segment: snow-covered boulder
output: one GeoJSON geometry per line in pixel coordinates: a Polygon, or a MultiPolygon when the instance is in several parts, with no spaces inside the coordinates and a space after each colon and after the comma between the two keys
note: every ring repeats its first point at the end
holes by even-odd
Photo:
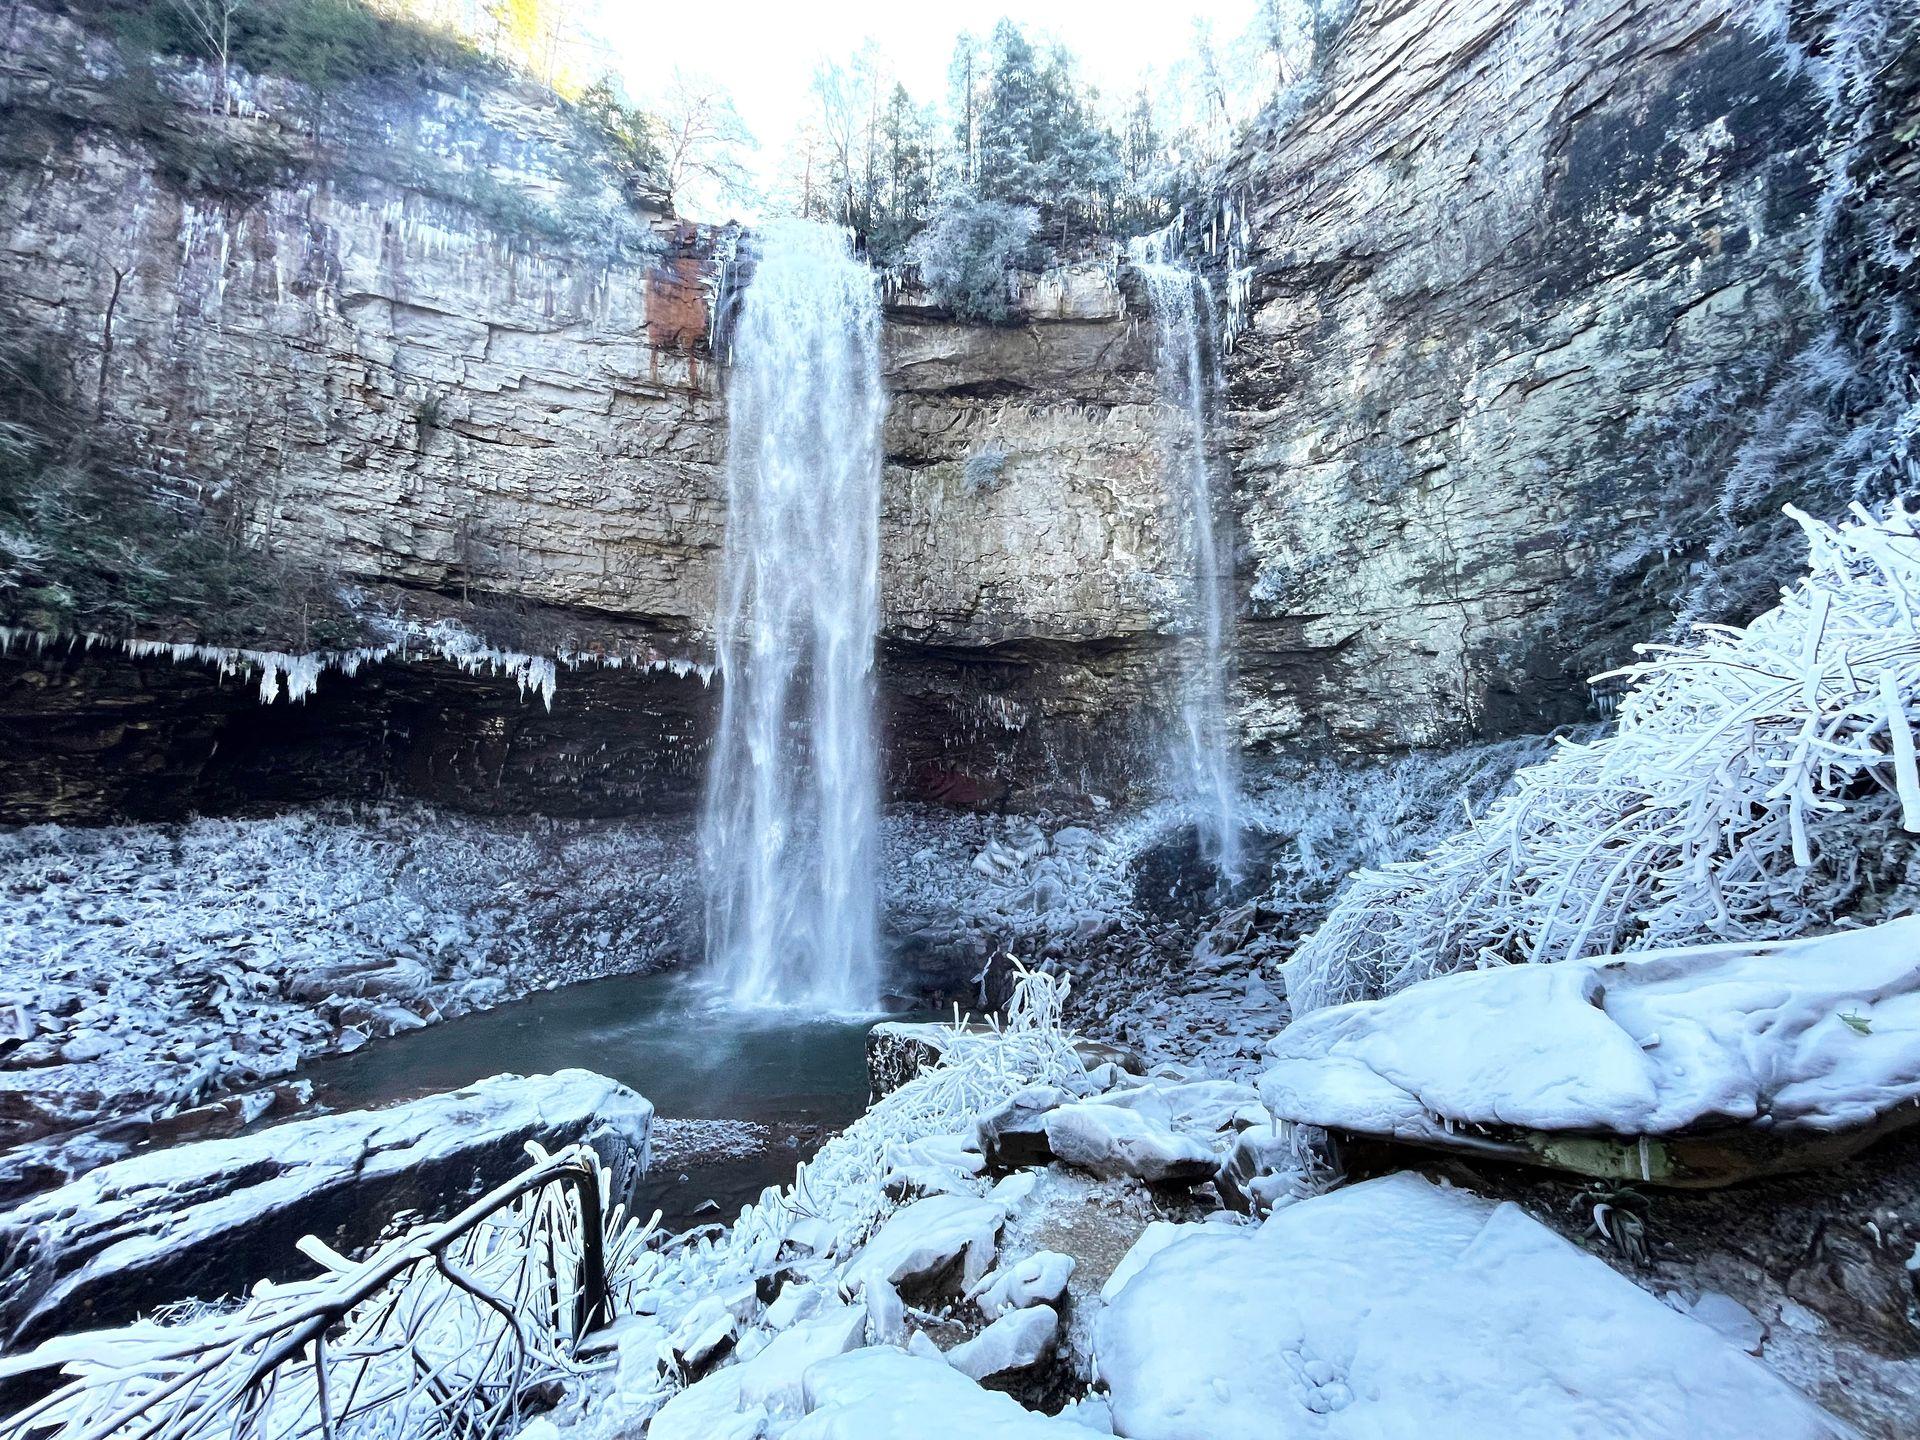
{"type": "Polygon", "coordinates": [[[1038,1304],[1054,1304],[1065,1291],[1076,1266],[1073,1256],[1043,1249],[985,1275],[968,1293],[989,1320],[996,1319],[1005,1312],[1038,1304]]]}
{"type": "MultiPolygon", "coordinates": [[[[871,1090],[876,1099],[890,1093],[938,1061],[952,1041],[956,1027],[946,1023],[882,1021],[869,1028],[866,1049],[871,1090]]],[[[1142,1074],[1147,1066],[1137,1053],[1125,1047],[1078,1036],[1074,1042],[1075,1050],[1088,1070],[1109,1063],[1130,1074],[1142,1074]]],[[[977,1034],[987,1033],[992,1028],[982,1021],[958,1028],[977,1034]]]]}
{"type": "Polygon", "coordinates": [[[678,1393],[651,1419],[647,1440],[711,1440],[737,1432],[747,1436],[759,1435],[770,1416],[799,1414],[804,1401],[804,1374],[814,1363],[843,1353],[861,1344],[866,1316],[859,1308],[837,1304],[777,1335],[750,1359],[712,1373],[678,1393]]]}
{"type": "Polygon", "coordinates": [[[1035,1085],[1026,1087],[975,1120],[975,1140],[991,1169],[1002,1170],[1045,1164],[1053,1157],[1045,1133],[1046,1115],[1071,1099],[1059,1086],[1035,1085]]]}
{"type": "Polygon", "coordinates": [[[1109,1388],[1116,1432],[1140,1440],[1261,1440],[1293,1434],[1372,1440],[1478,1440],[1488,1436],[1606,1436],[1616,1440],[1811,1440],[1848,1435],[1848,1429],[1704,1325],[1671,1309],[1520,1211],[1404,1173],[1298,1203],[1255,1227],[1193,1226],[1170,1241],[1125,1283],[1096,1324],[1096,1362],[1109,1388]]]}
{"type": "Polygon", "coordinates": [[[1178,1133],[1139,1110],[1092,1101],[1058,1107],[1045,1115],[1044,1132],[1054,1158],[1106,1180],[1130,1176],[1149,1184],[1190,1185],[1212,1178],[1219,1162],[1213,1151],[1201,1142],[1178,1133]]]}
{"type": "Polygon", "coordinates": [[[497,1076],[470,1087],[380,1111],[323,1116],[241,1136],[150,1152],[116,1162],[0,1214],[0,1348],[21,1346],[60,1331],[118,1324],[167,1301],[235,1294],[259,1278],[288,1279],[311,1268],[293,1247],[301,1236],[312,1233],[342,1252],[373,1242],[390,1217],[404,1209],[439,1215],[524,1168],[529,1140],[553,1150],[579,1141],[591,1144],[612,1169],[616,1195],[645,1167],[653,1106],[633,1090],[593,1073],[570,1069],[544,1077],[497,1076]]]}
{"type": "Polygon", "coordinates": [[[957,1266],[962,1291],[973,1288],[990,1266],[1007,1210],[997,1200],[943,1193],[912,1203],[891,1216],[841,1274],[841,1293],[851,1296],[873,1282],[898,1287],[924,1287],[935,1284],[957,1266]]]}
{"type": "Polygon", "coordinates": [[[1829,1161],[1891,1127],[1920,1117],[1920,1002],[1920,916],[1786,943],[1721,945],[1460,973],[1420,983],[1385,999],[1333,1007],[1300,1018],[1268,1046],[1273,1064],[1260,1081],[1260,1097],[1275,1116],[1362,1136],[1485,1151],[1499,1146],[1519,1158],[1641,1180],[1704,1183],[1829,1161]],[[1696,1147],[1639,1139],[1693,1136],[1696,1147]],[[1555,1137],[1621,1137],[1611,1145],[1555,1137]]]}
{"type": "Polygon", "coordinates": [[[1058,1312],[1045,1304],[1004,1312],[976,1336],[946,1352],[946,1359],[955,1369],[977,1381],[1032,1367],[1052,1353],[1059,1331],[1058,1312]]]}
{"type": "Polygon", "coordinates": [[[1089,1433],[1083,1428],[1028,1411],[1007,1395],[986,1390],[942,1360],[889,1348],[868,1348],[816,1363],[805,1374],[808,1417],[785,1431],[783,1440],[984,1440],[1073,1440],[1089,1433]]]}
{"type": "Polygon", "coordinates": [[[1100,1094],[1099,1103],[1135,1110],[1174,1131],[1200,1139],[1210,1139],[1236,1127],[1244,1113],[1258,1108],[1258,1098],[1253,1087],[1236,1081],[1213,1079],[1180,1081],[1157,1079],[1100,1094]]]}

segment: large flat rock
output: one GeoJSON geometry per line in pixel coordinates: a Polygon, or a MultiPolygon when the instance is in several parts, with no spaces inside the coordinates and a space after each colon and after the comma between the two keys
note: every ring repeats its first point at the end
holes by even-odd
{"type": "Polygon", "coordinates": [[[1373,1440],[1481,1440],[1492,1435],[1661,1440],[1812,1440],[1849,1434],[1848,1429],[1705,1325],[1677,1313],[1519,1210],[1402,1173],[1297,1204],[1257,1227],[1187,1226],[1127,1280],[1097,1324],[1097,1364],[1110,1390],[1116,1432],[1140,1440],[1261,1440],[1294,1435],[1373,1440]]]}
{"type": "Polygon", "coordinates": [[[645,1168],[653,1106],[633,1090],[588,1071],[568,1070],[545,1076],[498,1075],[473,1086],[384,1110],[319,1117],[233,1138],[180,1146],[119,1161],[0,1214],[0,1348],[17,1349],[56,1333],[122,1323],[169,1301],[235,1295],[260,1278],[285,1279],[308,1269],[294,1244],[309,1233],[346,1252],[370,1244],[400,1210],[442,1215],[525,1167],[530,1140],[550,1149],[585,1142],[613,1169],[616,1196],[645,1168]]]}
{"type": "Polygon", "coordinates": [[[1297,1020],[1268,1046],[1274,1062],[1259,1084],[1261,1099],[1275,1116],[1364,1137],[1444,1148],[1492,1149],[1594,1174],[1624,1167],[1624,1178],[1699,1184],[1824,1162],[1912,1117],[1920,1090],[1920,916],[1868,928],[1779,944],[1703,946],[1593,960],[1460,973],[1424,982],[1384,999],[1332,1007],[1297,1020]]]}

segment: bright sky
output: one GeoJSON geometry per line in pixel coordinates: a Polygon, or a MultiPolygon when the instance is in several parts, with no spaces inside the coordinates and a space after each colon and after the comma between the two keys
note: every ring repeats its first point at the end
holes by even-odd
{"type": "Polygon", "coordinates": [[[732,0],[725,4],[688,0],[663,5],[639,0],[603,0],[599,28],[613,46],[628,92],[640,102],[663,85],[676,65],[718,77],[730,87],[741,114],[760,142],[759,170],[772,166],[810,104],[808,89],[815,66],[825,59],[848,60],[867,38],[875,40],[915,99],[923,103],[943,98],[955,35],[963,28],[984,36],[1003,14],[1026,26],[1031,35],[1062,40],[1080,61],[1082,77],[1110,97],[1131,94],[1149,67],[1163,69],[1189,52],[1195,17],[1209,19],[1221,40],[1247,29],[1256,0],[999,0],[964,0],[943,4],[920,0],[732,0]]]}

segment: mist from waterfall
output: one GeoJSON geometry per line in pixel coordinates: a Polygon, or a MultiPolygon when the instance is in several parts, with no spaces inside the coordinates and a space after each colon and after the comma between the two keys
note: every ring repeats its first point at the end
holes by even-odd
{"type": "Polygon", "coordinates": [[[709,968],[737,1004],[842,1011],[871,1009],[877,986],[876,819],[879,792],[873,669],[878,620],[877,537],[884,398],[879,373],[879,304],[872,270],[852,256],[844,231],[808,222],[779,220],[757,231],[732,343],[727,469],[728,515],[715,629],[722,695],[701,826],[709,968]]]}
{"type": "Polygon", "coordinates": [[[1225,390],[1219,357],[1217,313],[1208,286],[1184,261],[1177,224],[1130,243],[1129,259],[1145,283],[1155,326],[1157,378],[1164,408],[1160,433],[1163,478],[1188,540],[1189,559],[1180,665],[1180,728],[1171,758],[1176,792],[1190,805],[1205,853],[1228,882],[1243,878],[1237,754],[1228,720],[1233,545],[1230,508],[1216,497],[1216,464],[1210,423],[1212,407],[1225,390]]]}

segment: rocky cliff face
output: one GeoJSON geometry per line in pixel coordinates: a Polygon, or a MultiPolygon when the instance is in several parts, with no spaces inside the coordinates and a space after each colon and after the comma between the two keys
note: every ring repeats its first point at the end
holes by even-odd
{"type": "Polygon", "coordinates": [[[1246,300],[1231,372],[1246,608],[1243,638],[1248,733],[1271,743],[1326,737],[1342,747],[1372,749],[1546,726],[1592,714],[1585,677],[1630,659],[1630,646],[1684,619],[1744,619],[1800,569],[1782,502],[1829,514],[1888,493],[1896,475],[1872,462],[1898,446],[1914,363],[1917,48],[1911,6],[1624,0],[1362,0],[1319,77],[1248,145],[1213,228],[1246,300]]]}
{"type": "MultiPolygon", "coordinates": [[[[229,116],[200,113],[208,80],[195,66],[162,65],[167,121],[195,144],[278,156],[251,184],[184,177],[166,159],[182,136],[114,123],[127,60],[108,40],[27,4],[6,9],[0,95],[13,135],[0,188],[0,318],[57,354],[67,392],[88,400],[101,436],[126,463],[219,494],[250,544],[347,585],[361,615],[450,617],[497,644],[653,658],[705,654],[724,518],[724,324],[716,324],[736,237],[624,204],[581,156],[591,149],[564,106],[500,76],[440,75],[329,100],[319,120],[299,85],[257,77],[237,85],[229,116]]],[[[1161,542],[1148,350],[1108,272],[1088,266],[1034,278],[1013,329],[956,325],[912,292],[893,297],[885,355],[891,392],[882,544],[887,682],[898,784],[956,798],[987,798],[1083,758],[1102,758],[1103,784],[1124,778],[1115,743],[1139,730],[1128,711],[1152,696],[1158,624],[1179,562],[1161,542]]],[[[5,703],[18,733],[60,722],[110,749],[146,733],[129,694],[182,691],[175,678],[102,680],[107,699],[69,665],[17,676],[5,703]]],[[[704,733],[702,699],[674,693],[650,708],[685,719],[683,741],[704,733]]],[[[561,714],[601,678],[592,669],[567,676],[554,703],[561,714]]],[[[216,728],[278,731],[286,723],[232,714],[216,728]]],[[[543,745],[529,736],[508,745],[533,770],[543,745]]],[[[309,637],[286,633],[254,642],[297,651],[309,637]]],[[[631,713],[631,696],[584,708],[631,713]]]]}
{"type": "MultiPolygon", "coordinates": [[[[1798,568],[1781,502],[1830,512],[1890,490],[1915,363],[1920,77],[1911,17],[1890,1],[1361,0],[1317,74],[1248,142],[1212,214],[1192,219],[1236,320],[1228,398],[1240,539],[1239,718],[1251,744],[1373,750],[1545,727],[1605,709],[1585,681],[1680,618],[1741,618],[1798,568]]],[[[566,106],[497,74],[428,73],[315,101],[291,82],[245,78],[216,115],[204,72],[169,62],[134,106],[121,52],[71,21],[17,0],[0,10],[0,324],[43,347],[96,443],[134,472],[213,504],[248,549],[345,589],[359,624],[438,620],[526,652],[696,662],[705,654],[724,515],[724,372],[736,234],[686,225],[615,185],[566,106]]],[[[1094,264],[1028,278],[1014,326],[958,325],[911,289],[888,297],[882,681],[895,792],[992,805],[1031,789],[1115,791],[1154,775],[1182,556],[1157,472],[1150,345],[1120,276],[1094,264]]],[[[550,712],[506,681],[390,661],[326,679],[303,719],[262,711],[207,672],[18,649],[0,668],[9,819],[234,804],[252,794],[412,793],[465,804],[609,812],[694,798],[713,696],[694,676],[589,665],[564,673],[550,712]],[[329,766],[330,736],[356,758],[329,766]]],[[[272,650],[320,644],[284,606],[272,650]]]]}

